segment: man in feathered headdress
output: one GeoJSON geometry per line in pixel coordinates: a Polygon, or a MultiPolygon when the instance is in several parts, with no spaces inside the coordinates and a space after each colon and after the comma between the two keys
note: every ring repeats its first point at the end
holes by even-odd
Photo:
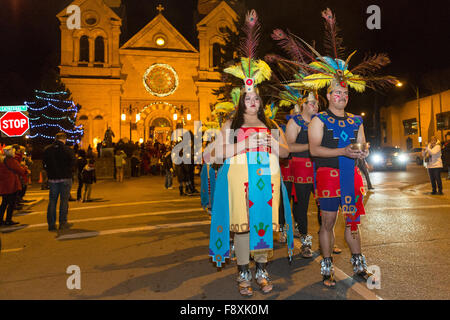
{"type": "Polygon", "coordinates": [[[286,129],[286,135],[292,157],[287,168],[282,168],[284,181],[288,190],[295,186],[293,191],[294,197],[293,213],[296,220],[302,246],[301,249],[301,255],[305,258],[312,258],[312,238],[308,233],[308,222],[307,215],[310,195],[313,191],[313,183],[314,175],[313,164],[309,153],[308,132],[308,126],[312,116],[318,112],[318,95],[316,91],[312,90],[306,90],[298,82],[312,72],[303,66],[314,60],[314,56],[290,33],[286,33],[280,29],[275,29],[271,35],[289,56],[289,60],[275,55],[269,55],[265,57],[270,61],[278,63],[281,69],[289,74],[292,73],[295,80],[285,82],[290,82],[297,83],[296,87],[288,85],[281,85],[285,90],[279,93],[280,101],[280,105],[294,105],[294,114],[288,117],[288,123],[286,129]]]}
{"type": "Polygon", "coordinates": [[[326,30],[325,46],[331,56],[322,56],[312,47],[302,40],[315,55],[314,61],[304,68],[309,68],[310,74],[301,79],[301,85],[310,89],[318,90],[327,86],[327,99],[329,103],[328,109],[314,116],[309,126],[308,133],[311,154],[314,158],[316,181],[316,195],[319,199],[322,220],[322,224],[319,235],[323,259],[321,263],[321,272],[323,276],[323,283],[327,286],[335,286],[334,271],[331,254],[334,242],[334,227],[340,206],[346,220],[345,238],[352,254],[351,262],[355,273],[366,279],[371,275],[367,270],[366,258],[361,254],[361,243],[359,230],[360,216],[365,214],[362,198],[364,193],[363,183],[361,174],[355,165],[355,159],[362,159],[368,156],[368,147],[366,143],[362,118],[344,111],[349,101],[349,87],[359,92],[363,92],[366,87],[374,88],[378,86],[385,87],[395,84],[395,77],[377,77],[373,75],[375,71],[390,62],[387,55],[381,54],[367,58],[352,70],[348,70],[349,62],[355,51],[344,61],[340,59],[344,50],[342,46],[342,39],[338,35],[335,17],[329,8],[322,12],[326,30]]]}

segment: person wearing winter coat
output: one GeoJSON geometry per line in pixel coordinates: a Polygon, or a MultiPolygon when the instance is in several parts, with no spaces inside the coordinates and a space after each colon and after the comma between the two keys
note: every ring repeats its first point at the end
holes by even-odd
{"type": "Polygon", "coordinates": [[[126,160],[125,160],[127,157],[124,151],[122,150],[117,150],[115,157],[115,165],[117,173],[117,182],[123,182],[124,174],[124,169],[126,164],[126,160]]]}
{"type": "Polygon", "coordinates": [[[0,194],[2,197],[2,201],[0,207],[0,225],[11,226],[19,223],[12,220],[12,216],[16,201],[17,193],[21,191],[22,187],[19,177],[25,175],[26,173],[25,169],[14,159],[15,151],[13,147],[9,146],[3,149],[3,155],[0,154],[0,194]],[[6,221],[3,220],[5,212],[6,210],[6,221]]]}
{"type": "Polygon", "coordinates": [[[440,173],[441,173],[443,166],[441,155],[441,147],[440,143],[434,135],[423,152],[426,166],[427,167],[432,187],[431,195],[443,195],[442,181],[440,173]],[[438,192],[435,190],[438,189],[438,192]]]}
{"type": "Polygon", "coordinates": [[[69,204],[70,192],[72,184],[72,174],[76,160],[72,149],[66,146],[67,136],[63,131],[55,135],[55,141],[44,149],[43,160],[43,166],[47,172],[48,180],[50,189],[49,196],[49,202],[47,210],[47,216],[48,230],[52,232],[57,230],[56,227],[56,209],[58,198],[60,199],[59,222],[59,230],[69,229],[72,225],[67,220],[69,204]]]}
{"type": "Polygon", "coordinates": [[[82,193],[83,182],[82,175],[83,168],[87,165],[88,161],[87,162],[86,154],[85,150],[81,149],[78,152],[78,156],[76,162],[77,172],[78,182],[77,197],[77,201],[81,201],[82,193]]]}
{"type": "Polygon", "coordinates": [[[173,165],[171,155],[171,150],[169,150],[163,157],[163,162],[162,160],[163,165],[163,169],[165,174],[165,188],[167,189],[171,189],[174,187],[172,186],[173,180],[173,165]]]}
{"type": "Polygon", "coordinates": [[[91,197],[92,187],[93,183],[97,183],[96,182],[95,161],[93,159],[89,159],[87,164],[83,169],[81,174],[83,183],[85,188],[84,189],[83,202],[92,202],[91,197]]]}

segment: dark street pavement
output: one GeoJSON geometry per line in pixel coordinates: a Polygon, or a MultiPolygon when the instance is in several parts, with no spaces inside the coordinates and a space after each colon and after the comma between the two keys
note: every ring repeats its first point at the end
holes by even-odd
{"type": "MultiPolygon", "coordinates": [[[[70,202],[69,219],[74,224],[71,229],[60,233],[47,232],[46,215],[48,193],[34,185],[26,197],[40,200],[28,213],[17,215],[13,218],[20,222],[20,227],[1,228],[2,251],[0,255],[0,299],[150,299],[241,300],[235,280],[237,272],[235,263],[230,262],[219,272],[208,259],[209,217],[201,208],[199,196],[179,197],[176,181],[173,191],[163,189],[163,176],[127,179],[122,185],[111,180],[99,181],[93,188],[93,197],[101,200],[88,203],[70,202]],[[81,289],[68,290],[66,283],[70,275],[65,272],[70,265],[77,265],[81,271],[81,289]]],[[[343,250],[342,254],[334,256],[338,281],[336,289],[326,289],[321,282],[317,236],[318,227],[316,206],[311,202],[309,214],[309,231],[313,238],[314,259],[302,259],[299,255],[299,242],[297,237],[294,262],[289,266],[286,258],[287,250],[285,246],[276,242],[274,256],[268,268],[275,286],[271,294],[263,295],[254,284],[255,295],[250,299],[322,299],[345,300],[382,299],[450,299],[449,281],[450,276],[444,269],[450,265],[449,247],[450,183],[444,179],[444,197],[426,194],[431,190],[424,167],[411,164],[406,172],[371,172],[371,179],[376,189],[365,197],[367,215],[362,218],[361,231],[363,239],[363,250],[369,266],[378,266],[381,273],[381,289],[369,290],[364,282],[353,280],[348,248],[343,238],[344,226],[340,215],[336,228],[336,242],[343,250]]]]}

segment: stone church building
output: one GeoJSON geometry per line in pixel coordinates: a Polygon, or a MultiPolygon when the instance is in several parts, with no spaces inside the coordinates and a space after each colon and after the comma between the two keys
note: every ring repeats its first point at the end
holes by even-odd
{"type": "Polygon", "coordinates": [[[84,125],[85,133],[82,142],[82,147],[93,146],[103,139],[106,128],[110,126],[115,135],[114,142],[122,138],[130,138],[134,141],[156,139],[161,142],[166,142],[170,137],[170,132],[182,123],[184,128],[193,130],[193,121],[198,120],[206,121],[210,114],[210,104],[216,104],[216,98],[211,91],[221,86],[220,75],[217,71],[217,51],[222,40],[221,35],[227,26],[234,31],[234,21],[238,19],[236,12],[224,1],[198,0],[198,10],[201,18],[196,27],[198,35],[199,47],[195,47],[164,17],[164,9],[160,4],[155,10],[156,16],[143,28],[124,43],[120,43],[122,20],[115,9],[121,7],[121,0],[74,0],[71,5],[77,5],[81,10],[81,29],[69,29],[67,22],[71,15],[66,8],[57,15],[60,22],[61,38],[61,60],[60,71],[61,79],[72,93],[73,100],[83,106],[77,119],[79,123],[84,125]]]}

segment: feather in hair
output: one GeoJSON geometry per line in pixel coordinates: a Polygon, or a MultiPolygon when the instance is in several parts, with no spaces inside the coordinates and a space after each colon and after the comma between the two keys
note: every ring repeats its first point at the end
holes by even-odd
{"type": "Polygon", "coordinates": [[[304,78],[302,82],[302,85],[307,88],[311,90],[318,90],[325,87],[329,85],[334,78],[332,75],[322,74],[313,74],[304,78]]]}
{"type": "MultiPolygon", "coordinates": [[[[245,35],[245,36],[241,41],[240,49],[242,56],[246,57],[250,59],[254,59],[256,55],[256,51],[259,41],[260,35],[259,30],[260,32],[260,25],[258,20],[258,16],[255,10],[251,10],[246,16],[245,23],[242,29],[245,35]]],[[[251,75],[252,71],[252,66],[250,63],[248,75],[251,75]]]]}
{"type": "Polygon", "coordinates": [[[232,89],[231,94],[231,98],[234,105],[235,106],[237,106],[239,104],[240,94],[240,88],[236,87],[232,89]]]}
{"type": "Polygon", "coordinates": [[[344,53],[345,49],[342,45],[343,39],[338,35],[339,29],[337,26],[335,15],[333,13],[328,7],[326,10],[322,11],[322,16],[325,20],[325,30],[324,45],[325,49],[329,51],[328,53],[336,59],[342,57],[344,53]]]}
{"type": "Polygon", "coordinates": [[[228,73],[238,78],[243,79],[245,78],[245,75],[242,67],[239,63],[238,65],[231,66],[222,70],[226,73],[228,73]]]}
{"type": "Polygon", "coordinates": [[[290,100],[280,100],[279,102],[279,106],[282,107],[288,107],[292,105],[293,104],[295,103],[290,100]]]}
{"type": "Polygon", "coordinates": [[[263,60],[257,60],[255,64],[255,67],[257,67],[253,69],[258,71],[255,74],[255,84],[258,84],[266,80],[270,80],[272,72],[268,64],[263,60]]]}
{"type": "Polygon", "coordinates": [[[389,64],[390,60],[387,54],[383,53],[379,54],[376,54],[370,57],[366,56],[365,59],[351,70],[352,73],[357,73],[362,75],[371,74],[385,66],[389,64]]]}
{"type": "Polygon", "coordinates": [[[301,45],[298,41],[294,39],[290,33],[286,34],[283,30],[279,29],[275,29],[271,35],[274,40],[279,41],[279,45],[290,55],[291,59],[305,63],[309,62],[314,60],[314,56],[305,49],[303,45],[301,45]]]}

